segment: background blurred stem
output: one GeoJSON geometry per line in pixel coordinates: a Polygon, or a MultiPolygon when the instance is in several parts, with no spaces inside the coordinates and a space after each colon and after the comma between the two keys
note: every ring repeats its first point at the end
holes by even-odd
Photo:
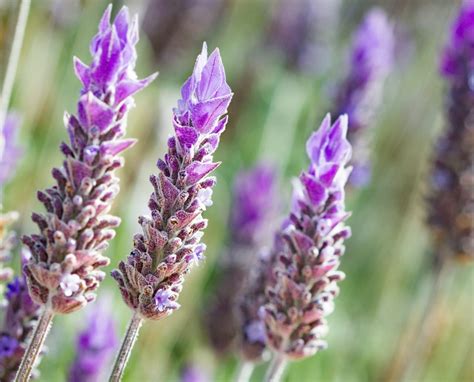
{"type": "Polygon", "coordinates": [[[383,380],[390,382],[409,380],[410,377],[415,369],[428,352],[430,344],[430,339],[432,335],[443,290],[446,286],[446,280],[447,280],[452,268],[449,260],[443,259],[440,263],[434,266],[430,288],[425,308],[419,321],[409,338],[408,343],[401,343],[392,359],[391,365],[387,374],[383,380]]]}
{"type": "Polygon", "coordinates": [[[265,382],[278,382],[280,381],[286,366],[287,362],[284,355],[281,353],[275,353],[267,370],[265,377],[265,382]]]}
{"type": "Polygon", "coordinates": [[[12,45],[2,88],[0,103],[0,158],[2,158],[5,144],[3,133],[3,129],[10,100],[12,91],[22,45],[28,17],[31,0],[21,0],[20,8],[12,45]]]}
{"type": "Polygon", "coordinates": [[[16,382],[26,382],[30,380],[33,368],[44,344],[46,338],[52,325],[52,321],[55,313],[46,306],[43,311],[33,332],[28,346],[24,354],[15,379],[16,382]]]}
{"type": "Polygon", "coordinates": [[[109,381],[112,382],[120,382],[133,347],[138,336],[139,331],[142,324],[144,320],[135,312],[130,321],[124,338],[120,349],[115,362],[109,381]]]}
{"type": "Polygon", "coordinates": [[[255,365],[254,363],[242,360],[241,360],[237,368],[237,372],[235,381],[238,382],[248,382],[250,379],[254,369],[255,365]]]}

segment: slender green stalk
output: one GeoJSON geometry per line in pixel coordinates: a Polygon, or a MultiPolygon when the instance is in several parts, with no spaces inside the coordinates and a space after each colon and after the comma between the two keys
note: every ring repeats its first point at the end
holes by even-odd
{"type": "Polygon", "coordinates": [[[123,374],[131,353],[133,347],[138,335],[141,326],[144,320],[135,312],[130,321],[124,338],[120,349],[116,359],[114,365],[112,372],[109,379],[110,382],[117,382],[121,381],[123,374]]]}
{"type": "Polygon", "coordinates": [[[52,325],[52,321],[55,313],[46,305],[32,334],[27,348],[23,357],[15,378],[15,382],[27,382],[30,380],[33,368],[42,349],[46,338],[52,325]]]}
{"type": "Polygon", "coordinates": [[[283,353],[275,353],[267,370],[265,377],[265,382],[279,382],[282,377],[287,364],[287,361],[283,353]]]}
{"type": "Polygon", "coordinates": [[[250,379],[252,374],[255,367],[255,364],[251,362],[241,360],[241,362],[239,363],[236,375],[235,382],[248,382],[250,379]]]}
{"type": "MultiPolygon", "coordinates": [[[[0,131],[4,130],[3,129],[12,91],[20,54],[23,41],[31,2],[31,0],[21,0],[20,8],[12,45],[2,88],[0,103],[0,131]]],[[[0,159],[3,155],[5,142],[4,141],[3,134],[0,134],[0,159]]]]}

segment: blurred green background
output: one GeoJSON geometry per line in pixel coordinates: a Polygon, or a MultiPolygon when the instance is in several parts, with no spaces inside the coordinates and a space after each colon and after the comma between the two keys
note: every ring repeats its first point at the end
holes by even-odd
{"type": "MultiPolygon", "coordinates": [[[[341,266],[347,275],[330,319],[329,348],[304,361],[290,364],[285,381],[386,381],[394,370],[394,353],[406,343],[424,309],[431,285],[429,234],[424,224],[424,204],[431,146],[443,127],[443,83],[437,72],[439,53],[447,38],[447,31],[460,3],[452,0],[370,0],[320,1],[321,13],[327,6],[334,7],[334,17],[326,19],[312,33],[322,49],[305,68],[292,67],[284,53],[268,46],[270,21],[278,0],[132,0],[114,2],[114,13],[124,3],[138,13],[149,34],[141,33],[137,73],[142,77],[158,69],[159,78],[136,97],[136,108],[130,113],[128,135],[140,140],[126,155],[126,167],[120,171],[122,189],[113,211],[124,220],[107,253],[112,262],[106,273],[131,251],[132,236],[138,229],[137,216],[145,212],[151,188],[147,180],[158,158],[163,155],[171,128],[171,115],[182,83],[190,73],[204,39],[211,50],[218,45],[235,96],[229,112],[230,121],[216,156],[223,163],[218,170],[213,206],[205,213],[210,223],[203,240],[208,244],[207,260],[188,276],[180,300],[182,308],[164,321],[145,323],[124,376],[124,381],[177,381],[183,365],[192,364],[202,369],[216,381],[232,380],[237,359],[216,359],[209,346],[200,321],[204,297],[214,291],[209,277],[226,244],[232,181],[237,172],[261,160],[273,162],[280,172],[280,193],[284,201],[290,193],[290,179],[307,165],[303,143],[331,106],[331,91],[347,71],[347,58],[351,35],[366,11],[376,4],[384,8],[397,26],[400,42],[396,68],[387,80],[382,105],[375,122],[373,143],[374,173],[370,186],[349,194],[348,207],[353,213],[348,223],[354,231],[341,266]]],[[[20,135],[25,154],[14,178],[5,189],[4,209],[20,211],[21,219],[16,228],[20,234],[36,230],[29,218],[32,211],[43,209],[35,198],[36,190],[52,185],[50,170],[62,161],[57,145],[67,137],[62,122],[64,110],[74,111],[80,85],[71,68],[73,54],[89,62],[88,45],[108,1],[33,0],[11,105],[24,117],[20,135]]],[[[417,359],[406,381],[474,381],[474,283],[472,267],[457,265],[444,283],[429,341],[430,349],[417,359]]],[[[41,381],[64,381],[74,355],[75,333],[84,326],[84,310],[75,314],[57,317],[47,343],[48,353],[41,362],[41,381]]],[[[3,72],[18,9],[17,0],[0,0],[1,76],[3,72]]],[[[113,299],[113,313],[121,335],[131,314],[109,276],[99,290],[99,298],[113,299]]],[[[253,381],[262,380],[264,364],[254,372],[253,381]]]]}

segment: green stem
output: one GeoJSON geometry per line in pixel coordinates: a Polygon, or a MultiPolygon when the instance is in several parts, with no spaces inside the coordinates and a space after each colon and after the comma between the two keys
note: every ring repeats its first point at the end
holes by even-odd
{"type": "Polygon", "coordinates": [[[266,373],[265,380],[267,382],[279,382],[281,379],[287,363],[287,361],[283,353],[275,353],[269,366],[266,373]]]}
{"type": "Polygon", "coordinates": [[[130,356],[131,352],[139,333],[143,320],[137,313],[134,313],[130,321],[124,338],[120,349],[115,362],[112,372],[109,379],[110,382],[117,382],[121,381],[124,371],[130,356]]]}
{"type": "Polygon", "coordinates": [[[45,307],[33,332],[30,341],[23,357],[15,378],[15,382],[27,382],[30,380],[33,369],[43,346],[48,333],[52,325],[52,321],[55,313],[47,307],[45,307]]]}
{"type": "Polygon", "coordinates": [[[248,361],[244,361],[242,359],[238,366],[235,382],[248,382],[250,379],[254,369],[255,365],[254,363],[248,361]]]}

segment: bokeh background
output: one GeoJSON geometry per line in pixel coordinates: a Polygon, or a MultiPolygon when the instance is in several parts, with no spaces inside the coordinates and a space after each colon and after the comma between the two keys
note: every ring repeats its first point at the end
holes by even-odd
{"type": "MultiPolygon", "coordinates": [[[[207,259],[188,276],[180,301],[182,308],[165,320],[144,324],[123,381],[178,381],[184,366],[195,365],[215,381],[231,381],[236,367],[236,357],[217,358],[209,346],[201,321],[205,300],[214,293],[215,267],[228,242],[228,219],[234,175],[262,160],[273,164],[279,172],[279,193],[283,202],[289,198],[292,177],[307,165],[303,143],[331,106],[333,89],[346,73],[351,34],[371,7],[381,6],[395,23],[397,34],[396,66],[386,81],[382,104],[374,124],[373,153],[374,173],[370,186],[349,192],[348,205],[353,214],[349,221],[353,231],[341,268],[348,274],[330,320],[329,348],[304,361],[290,364],[285,381],[386,381],[398,373],[396,355],[415,333],[432,287],[431,254],[428,230],[424,223],[429,162],[432,145],[443,127],[443,83],[438,74],[439,55],[460,2],[449,0],[312,0],[317,4],[313,27],[305,31],[310,46],[285,49],[272,42],[272,20],[280,2],[271,0],[114,0],[114,13],[124,3],[140,14],[142,28],[137,72],[142,76],[160,70],[158,79],[136,97],[136,108],[130,113],[128,135],[140,140],[126,155],[126,167],[119,172],[122,187],[113,212],[124,220],[107,253],[112,261],[108,271],[130,252],[132,235],[138,230],[137,215],[144,213],[151,188],[147,179],[164,150],[171,130],[171,111],[179,95],[179,88],[190,73],[203,41],[220,48],[229,82],[235,94],[229,113],[231,119],[216,158],[224,162],[218,170],[213,206],[205,213],[210,222],[204,238],[208,246],[207,259]]],[[[73,54],[88,62],[88,45],[108,0],[33,0],[11,104],[23,117],[20,138],[25,153],[14,178],[5,189],[4,209],[18,211],[22,216],[15,228],[20,234],[36,230],[29,218],[32,211],[41,210],[35,191],[51,184],[50,169],[62,161],[58,146],[67,136],[61,120],[65,110],[73,111],[80,87],[71,67],[73,54]]],[[[457,264],[446,278],[437,303],[427,350],[415,359],[406,381],[474,381],[474,280],[471,266],[457,264]]],[[[73,356],[77,331],[85,326],[85,310],[71,315],[56,317],[52,332],[47,341],[48,353],[41,362],[41,381],[64,381],[73,356]]],[[[1,0],[0,5],[0,72],[2,76],[18,10],[17,0],[1,0]]],[[[131,313],[122,301],[113,280],[109,276],[99,290],[99,298],[110,300],[119,335],[123,333],[131,313]]],[[[257,367],[252,380],[261,381],[265,365],[257,367]]],[[[305,1],[284,0],[293,7],[305,1]]],[[[18,270],[19,255],[13,260],[18,270]]]]}

